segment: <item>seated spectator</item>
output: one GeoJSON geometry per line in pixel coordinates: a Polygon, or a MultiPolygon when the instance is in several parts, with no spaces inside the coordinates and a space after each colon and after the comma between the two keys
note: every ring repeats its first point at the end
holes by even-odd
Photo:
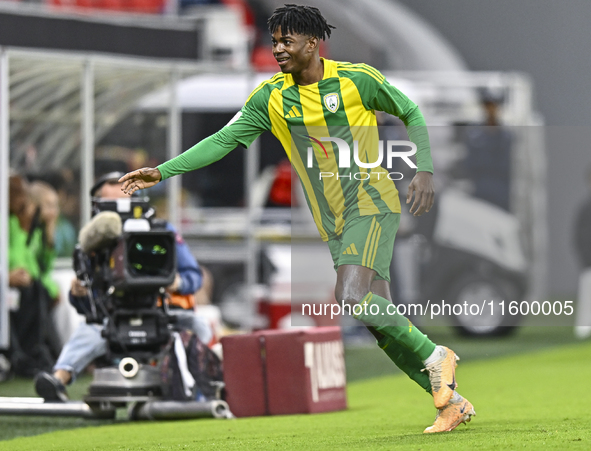
{"type": "Polygon", "coordinates": [[[61,171],[54,171],[35,177],[36,180],[47,183],[54,190],[57,197],[57,206],[55,204],[56,198],[53,194],[49,194],[48,202],[52,204],[52,208],[58,208],[58,215],[53,235],[54,245],[57,257],[71,257],[77,242],[77,232],[72,222],[65,213],[67,209],[70,215],[78,213],[79,205],[75,191],[75,186],[73,186],[66,181],[65,175],[70,175],[70,171],[64,169],[61,171]]]}
{"type": "Polygon", "coordinates": [[[31,226],[29,247],[37,258],[42,272],[41,277],[44,285],[55,302],[59,301],[59,288],[57,284],[51,277],[51,273],[56,254],[55,249],[55,235],[60,211],[59,208],[57,192],[49,185],[43,182],[36,181],[30,184],[30,195],[31,201],[34,207],[34,213],[31,226]]]}
{"type": "MultiPolygon", "coordinates": [[[[53,365],[54,359],[48,343],[53,335],[49,318],[50,308],[58,297],[58,287],[51,279],[51,272],[55,255],[51,245],[43,238],[46,234],[40,221],[40,212],[30,198],[29,187],[23,178],[14,174],[9,181],[9,247],[8,251],[9,269],[9,286],[17,292],[19,304],[11,313],[11,357],[13,369],[18,376],[31,377],[39,371],[53,365]]],[[[56,353],[60,349],[53,349],[56,353]]]]}

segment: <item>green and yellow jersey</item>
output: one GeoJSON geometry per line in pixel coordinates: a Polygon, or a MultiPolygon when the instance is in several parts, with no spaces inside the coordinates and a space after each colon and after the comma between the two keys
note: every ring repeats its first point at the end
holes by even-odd
{"type": "Polygon", "coordinates": [[[221,130],[174,159],[159,166],[163,179],[205,166],[220,159],[239,144],[247,147],[263,132],[269,130],[279,139],[301,181],[307,201],[321,236],[324,241],[340,236],[346,221],[355,217],[400,212],[400,200],[394,183],[388,176],[388,171],[380,166],[368,168],[359,165],[354,158],[354,152],[357,147],[359,163],[374,163],[378,158],[378,133],[375,110],[384,111],[400,118],[406,124],[410,140],[417,145],[417,165],[419,171],[433,171],[424,119],[417,106],[388,82],[378,70],[364,64],[354,64],[324,59],[324,78],[316,83],[304,86],[295,84],[292,75],[280,73],[259,85],[250,95],[241,111],[221,130]],[[343,153],[338,142],[346,144],[350,152],[343,153]]]}

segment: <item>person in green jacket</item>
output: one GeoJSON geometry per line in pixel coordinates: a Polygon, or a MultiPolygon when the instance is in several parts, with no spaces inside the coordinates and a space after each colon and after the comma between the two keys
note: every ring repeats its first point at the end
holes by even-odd
{"type": "Polygon", "coordinates": [[[44,220],[51,222],[51,216],[42,208],[36,205],[31,194],[39,194],[44,187],[31,188],[24,179],[17,175],[12,175],[9,182],[9,244],[8,253],[9,275],[9,286],[17,293],[18,305],[13,305],[11,315],[11,345],[13,366],[16,373],[23,376],[32,376],[38,371],[52,364],[59,347],[49,315],[50,309],[59,299],[59,286],[51,277],[55,256],[52,241],[47,239],[47,225],[44,220]]]}
{"type": "Polygon", "coordinates": [[[57,217],[54,213],[50,201],[52,190],[50,186],[40,182],[35,182],[29,187],[24,180],[17,176],[13,176],[10,183],[11,193],[10,210],[9,223],[9,285],[16,287],[28,286],[32,280],[40,279],[47,290],[52,299],[57,301],[59,297],[59,286],[51,277],[56,255],[54,248],[54,233],[57,217]]]}

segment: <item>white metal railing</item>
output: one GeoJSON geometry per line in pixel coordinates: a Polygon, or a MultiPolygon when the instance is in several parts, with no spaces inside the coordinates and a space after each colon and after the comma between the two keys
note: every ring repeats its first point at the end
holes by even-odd
{"type": "Polygon", "coordinates": [[[6,49],[0,48],[0,348],[8,348],[10,335],[9,326],[8,285],[8,228],[9,206],[9,197],[8,193],[9,185],[8,181],[9,175],[9,119],[8,110],[9,106],[8,55],[6,49]]]}

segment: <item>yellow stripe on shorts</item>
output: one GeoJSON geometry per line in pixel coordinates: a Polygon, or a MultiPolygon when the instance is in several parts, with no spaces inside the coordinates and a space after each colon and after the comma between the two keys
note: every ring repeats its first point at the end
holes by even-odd
{"type": "Polygon", "coordinates": [[[372,221],[369,232],[367,236],[366,242],[364,248],[364,249],[362,260],[362,266],[366,266],[366,259],[369,247],[371,236],[373,232],[376,221],[376,217],[374,216],[372,220],[372,221]]]}
{"type": "Polygon", "coordinates": [[[377,253],[378,247],[379,242],[381,234],[381,226],[378,222],[377,226],[378,224],[377,234],[375,242],[375,246],[373,250],[373,255],[370,266],[369,265],[370,269],[373,269],[373,267],[377,253]]]}
{"type": "Polygon", "coordinates": [[[362,265],[373,269],[373,261],[375,261],[375,255],[377,247],[378,240],[376,238],[381,232],[381,228],[380,224],[376,221],[369,246],[369,251],[367,256],[366,265],[362,265]]]}

